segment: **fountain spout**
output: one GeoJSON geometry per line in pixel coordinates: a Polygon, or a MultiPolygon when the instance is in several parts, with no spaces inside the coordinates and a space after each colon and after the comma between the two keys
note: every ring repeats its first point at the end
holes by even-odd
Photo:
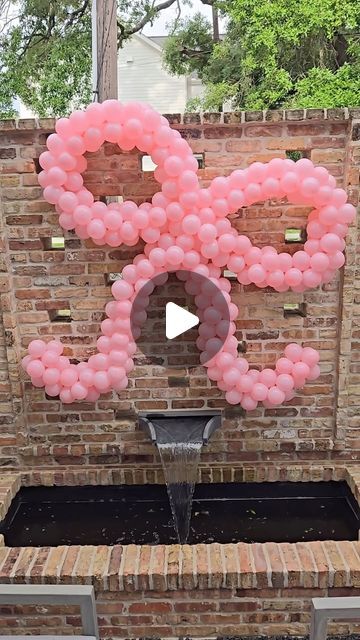
{"type": "Polygon", "coordinates": [[[171,410],[162,412],[144,412],[139,414],[139,424],[149,436],[152,442],[157,445],[161,444],[180,443],[200,443],[203,445],[207,445],[211,436],[221,425],[221,412],[216,410],[190,411],[174,411],[171,410]]]}
{"type": "Polygon", "coordinates": [[[221,424],[221,416],[220,411],[168,411],[160,413],[143,413],[139,415],[139,424],[149,436],[158,449],[162,464],[175,526],[180,544],[186,544],[189,534],[193,493],[197,479],[199,460],[202,446],[207,445],[210,437],[221,424]]]}

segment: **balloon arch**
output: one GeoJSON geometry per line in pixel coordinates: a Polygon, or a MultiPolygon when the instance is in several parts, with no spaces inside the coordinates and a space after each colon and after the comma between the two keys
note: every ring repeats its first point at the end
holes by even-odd
{"type": "Polygon", "coordinates": [[[285,347],[285,354],[276,361],[275,369],[251,370],[246,359],[238,355],[238,342],[235,335],[238,310],[230,296],[231,284],[221,275],[224,268],[233,271],[242,285],[254,284],[261,288],[270,287],[279,292],[301,292],[329,282],[344,263],[345,237],[356,213],[344,190],[336,187],[336,181],[324,167],[315,167],[310,160],[273,159],[268,163],[255,162],[245,169],[234,170],[228,177],[214,178],[208,188],[200,188],[197,173],[198,165],[189,145],[176,130],[170,128],[168,121],[147,105],[138,103],[122,104],[115,100],[94,103],[56,122],[56,132],[47,138],[47,150],[40,155],[41,172],[38,177],[46,200],[55,206],[61,226],[66,230],[74,230],[80,239],[91,238],[96,245],[133,246],[141,239],[145,242],[143,252],[122,270],[122,279],[112,285],[113,300],[105,306],[107,317],[101,324],[102,335],[97,340],[98,353],[74,366],[63,354],[63,345],[58,341],[33,340],[22,364],[36,387],[44,387],[48,396],[58,396],[65,403],[81,400],[96,401],[102,393],[126,388],[129,374],[134,366],[135,341],[146,318],[146,295],[143,307],[136,310],[135,327],[131,328],[130,315],[137,292],[147,286],[149,296],[154,287],[151,279],[162,274],[165,282],[168,272],[182,270],[205,276],[218,288],[227,301],[230,321],[226,329],[217,309],[212,287],[211,296],[205,285],[199,291],[190,276],[185,283],[185,289],[194,295],[201,323],[197,345],[210,379],[216,382],[230,404],[239,404],[246,410],[253,410],[261,401],[267,408],[279,405],[293,398],[296,389],[319,376],[319,355],[316,350],[293,343],[285,347]],[[118,144],[122,150],[138,149],[150,155],[157,167],[154,174],[162,189],[151,200],[138,206],[132,201],[106,204],[95,200],[91,192],[84,187],[82,175],[88,165],[84,153],[97,151],[105,141],[118,144]],[[307,225],[307,239],[303,249],[292,254],[277,252],[273,246],[256,247],[246,235],[238,235],[227,216],[246,206],[269,199],[286,197],[290,203],[313,206],[307,225]],[[209,359],[208,353],[213,352],[219,347],[217,355],[209,359]]]}

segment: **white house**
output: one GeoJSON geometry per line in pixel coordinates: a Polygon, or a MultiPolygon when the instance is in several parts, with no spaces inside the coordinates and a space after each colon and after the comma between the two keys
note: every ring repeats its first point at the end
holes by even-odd
{"type": "Polygon", "coordinates": [[[188,100],[202,94],[203,87],[200,80],[194,75],[177,77],[171,75],[163,68],[162,55],[162,47],[167,36],[156,36],[148,37],[138,33],[131,38],[118,53],[118,96],[121,101],[140,101],[148,103],[161,113],[173,113],[185,111],[188,100]]]}

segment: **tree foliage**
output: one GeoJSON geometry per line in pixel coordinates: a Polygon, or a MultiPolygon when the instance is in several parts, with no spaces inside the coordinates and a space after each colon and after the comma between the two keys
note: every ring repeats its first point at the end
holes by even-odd
{"type": "MultiPolygon", "coordinates": [[[[66,115],[74,108],[88,103],[91,98],[91,0],[0,0],[0,87],[0,116],[12,116],[14,112],[14,98],[20,98],[26,106],[40,116],[55,116],[66,115]]],[[[141,30],[145,25],[152,22],[160,12],[174,4],[177,0],[114,0],[117,13],[118,35],[119,48],[134,33],[141,30]]]]}
{"type": "MultiPolygon", "coordinates": [[[[204,4],[215,4],[226,21],[226,33],[218,43],[213,34],[213,25],[200,14],[185,19],[179,13],[186,3],[179,0],[114,0],[116,4],[119,48],[132,35],[154,20],[160,12],[172,5],[178,6],[179,14],[165,48],[164,64],[174,74],[198,73],[206,88],[204,99],[192,101],[192,108],[219,109],[227,100],[236,108],[252,109],[275,108],[282,106],[335,107],[360,105],[360,4],[359,0],[247,0],[200,0],[204,4]]],[[[60,116],[91,100],[91,0],[0,0],[0,115],[14,115],[14,97],[18,97],[39,116],[60,116]]]]}
{"type": "Polygon", "coordinates": [[[194,43],[193,33],[199,20],[182,21],[167,44],[165,52],[165,64],[170,71],[176,74],[196,70],[206,86],[205,97],[200,107],[218,109],[224,100],[231,100],[234,106],[246,109],[276,108],[280,106],[335,107],[358,105],[360,88],[360,4],[358,0],[276,0],[261,2],[257,0],[218,0],[218,7],[228,19],[227,32],[219,43],[207,43],[213,31],[209,22],[201,24],[201,39],[194,43]]]}

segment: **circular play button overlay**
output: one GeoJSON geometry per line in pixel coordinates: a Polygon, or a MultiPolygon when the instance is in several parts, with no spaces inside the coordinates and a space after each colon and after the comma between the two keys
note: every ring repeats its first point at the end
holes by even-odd
{"type": "Polygon", "coordinates": [[[198,273],[184,270],[180,270],[172,273],[163,273],[153,278],[139,290],[133,302],[131,314],[131,329],[135,342],[145,358],[144,362],[168,368],[173,367],[180,369],[199,366],[208,362],[221,350],[229,334],[230,324],[229,307],[224,292],[210,279],[198,273]]]}

